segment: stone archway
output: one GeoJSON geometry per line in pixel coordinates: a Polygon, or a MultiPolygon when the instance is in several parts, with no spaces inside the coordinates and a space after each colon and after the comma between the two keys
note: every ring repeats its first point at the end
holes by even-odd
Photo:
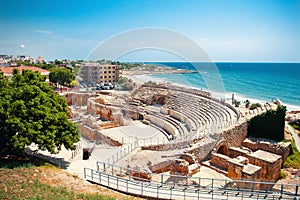
{"type": "Polygon", "coordinates": [[[215,148],[217,150],[214,152],[218,153],[228,156],[228,143],[226,141],[222,140],[223,141],[218,142],[215,148]]]}
{"type": "Polygon", "coordinates": [[[142,114],[138,114],[138,120],[144,120],[144,116],[142,114]]]}
{"type": "Polygon", "coordinates": [[[228,149],[226,145],[222,145],[222,147],[221,145],[217,151],[217,153],[224,154],[222,155],[227,155],[228,153],[228,149]]]}

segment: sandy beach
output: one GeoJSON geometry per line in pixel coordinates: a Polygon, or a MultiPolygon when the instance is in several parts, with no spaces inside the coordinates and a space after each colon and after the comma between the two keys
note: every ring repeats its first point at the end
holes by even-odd
{"type": "MultiPolygon", "coordinates": [[[[162,78],[151,76],[152,75],[159,74],[157,73],[152,73],[154,74],[148,73],[143,74],[139,73],[135,73],[134,70],[131,74],[131,72],[127,72],[126,74],[122,74],[122,76],[127,78],[130,79],[137,84],[137,86],[141,85],[146,82],[150,81],[158,83],[162,83],[166,84],[166,83],[174,85],[191,89],[201,89],[203,88],[194,87],[190,84],[188,85],[186,84],[190,82],[187,80],[184,85],[184,83],[169,82],[165,80],[162,78]]],[[[248,100],[252,103],[259,103],[262,105],[266,103],[267,102],[271,102],[270,100],[268,101],[262,100],[260,99],[250,98],[242,94],[236,93],[234,93],[234,98],[242,103],[246,100],[248,100]]],[[[231,101],[233,92],[224,91],[224,93],[215,93],[212,91],[207,91],[210,92],[213,96],[217,97],[221,97],[223,98],[230,103],[231,101]]],[[[291,111],[300,110],[300,107],[298,106],[287,104],[283,102],[283,106],[284,104],[287,108],[287,111],[291,111]]],[[[273,99],[274,102],[277,99],[273,99]]],[[[171,74],[173,73],[169,73],[167,74],[171,74]]],[[[179,73],[175,73],[173,74],[177,74],[179,73]]]]}

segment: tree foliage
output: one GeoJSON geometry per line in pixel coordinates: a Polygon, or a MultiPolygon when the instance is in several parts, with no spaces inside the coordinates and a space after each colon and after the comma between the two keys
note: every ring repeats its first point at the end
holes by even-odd
{"type": "Polygon", "coordinates": [[[13,73],[13,77],[10,81],[0,71],[0,133],[1,137],[0,144],[0,155],[17,154],[24,152],[25,146],[34,143],[38,145],[39,149],[47,150],[53,153],[64,145],[68,149],[75,149],[74,143],[79,141],[79,135],[74,124],[70,123],[67,116],[67,105],[65,100],[60,96],[55,94],[52,89],[45,81],[45,77],[39,73],[28,70],[23,70],[21,75],[16,68],[13,73]]]}
{"type": "Polygon", "coordinates": [[[59,68],[58,67],[50,69],[49,78],[50,81],[54,83],[58,83],[63,85],[65,84],[69,84],[75,79],[75,75],[69,70],[65,68],[59,68]]]}
{"type": "Polygon", "coordinates": [[[256,109],[257,108],[261,107],[261,104],[259,103],[254,103],[253,105],[252,103],[249,109],[252,110],[256,109]]]}
{"type": "Polygon", "coordinates": [[[284,106],[278,106],[277,110],[268,110],[267,112],[254,117],[248,123],[248,136],[250,136],[260,138],[265,138],[274,140],[278,141],[282,141],[284,138],[285,117],[286,111],[286,107],[284,106]]]}
{"type": "Polygon", "coordinates": [[[118,81],[118,83],[121,89],[126,91],[133,90],[136,86],[136,85],[132,80],[125,77],[121,77],[118,81]]]}

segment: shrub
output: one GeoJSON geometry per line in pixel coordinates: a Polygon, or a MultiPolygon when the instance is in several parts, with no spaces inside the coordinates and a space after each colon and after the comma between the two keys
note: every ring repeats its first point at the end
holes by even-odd
{"type": "Polygon", "coordinates": [[[286,174],[285,173],[281,168],[280,173],[279,179],[283,179],[286,178],[286,174]]]}
{"type": "Polygon", "coordinates": [[[269,110],[266,112],[262,114],[258,115],[254,117],[248,121],[248,136],[250,136],[260,138],[265,138],[274,140],[278,141],[282,141],[284,139],[284,135],[285,119],[286,107],[284,106],[278,106],[277,110],[269,110]]]}
{"type": "Polygon", "coordinates": [[[251,110],[253,110],[259,107],[261,107],[261,104],[257,103],[253,104],[251,104],[250,109],[251,110]]]}
{"type": "Polygon", "coordinates": [[[300,119],[297,120],[289,123],[293,128],[300,131],[300,119]]]}
{"type": "Polygon", "coordinates": [[[235,106],[235,107],[239,107],[241,102],[236,100],[234,100],[233,103],[235,106]]]}

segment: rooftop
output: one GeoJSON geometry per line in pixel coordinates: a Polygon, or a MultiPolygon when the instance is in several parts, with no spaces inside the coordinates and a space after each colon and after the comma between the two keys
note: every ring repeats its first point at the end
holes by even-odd
{"type": "Polygon", "coordinates": [[[281,159],[281,156],[275,154],[262,150],[258,150],[256,151],[251,155],[254,157],[259,158],[266,161],[271,163],[276,162],[276,161],[281,159]]]}
{"type": "Polygon", "coordinates": [[[43,75],[49,75],[50,72],[46,70],[33,66],[19,66],[21,67],[8,67],[0,68],[0,70],[5,74],[3,75],[10,76],[11,76],[13,72],[13,70],[14,68],[18,69],[20,73],[24,70],[31,70],[35,72],[36,71],[40,72],[43,75]]]}

